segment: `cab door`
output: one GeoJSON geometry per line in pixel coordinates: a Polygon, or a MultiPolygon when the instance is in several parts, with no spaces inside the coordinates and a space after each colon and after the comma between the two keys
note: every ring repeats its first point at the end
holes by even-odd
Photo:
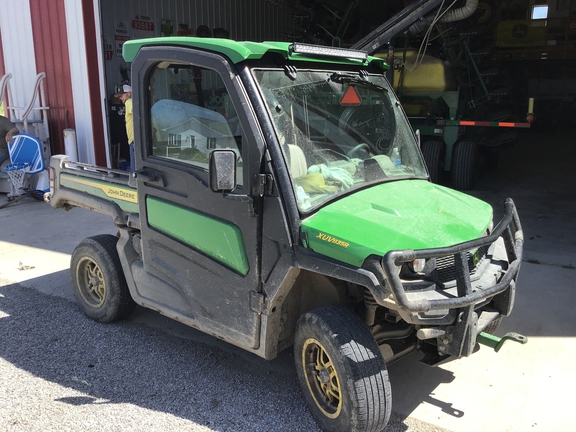
{"type": "Polygon", "coordinates": [[[221,55],[177,47],[143,47],[133,63],[133,75],[137,73],[137,88],[134,99],[136,162],[136,178],[139,200],[142,268],[134,273],[140,303],[149,305],[165,314],[244,348],[257,348],[259,343],[260,261],[260,218],[255,215],[250,189],[252,175],[258,173],[264,145],[240,81],[236,76],[233,66],[221,55]],[[211,151],[220,148],[232,149],[237,155],[237,187],[229,196],[213,192],[209,186],[208,158],[211,151]]]}

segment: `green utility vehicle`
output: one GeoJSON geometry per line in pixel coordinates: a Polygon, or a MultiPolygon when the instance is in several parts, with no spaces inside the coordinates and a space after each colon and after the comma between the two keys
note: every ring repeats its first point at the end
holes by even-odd
{"type": "Polygon", "coordinates": [[[391,413],[391,392],[386,365],[418,349],[430,366],[472,354],[480,342],[499,347],[502,341],[487,334],[512,310],[524,239],[514,203],[507,199],[504,218],[493,226],[491,206],[465,194],[431,183],[415,135],[384,73],[388,67],[383,60],[358,51],[279,42],[259,43],[180,37],[128,41],[124,46],[124,58],[131,62],[136,150],[135,173],[71,162],[65,155],[53,156],[50,165],[50,191],[45,198],[55,208],[81,207],[112,215],[119,236],[102,235],[84,239],[72,254],[71,269],[75,298],[88,317],[103,323],[125,318],[138,303],[269,360],[293,345],[298,379],[313,417],[325,431],[382,431],[391,413]]]}

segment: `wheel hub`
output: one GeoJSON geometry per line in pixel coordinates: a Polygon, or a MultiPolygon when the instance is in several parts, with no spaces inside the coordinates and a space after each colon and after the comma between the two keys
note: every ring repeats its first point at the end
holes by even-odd
{"type": "Polygon", "coordinates": [[[337,371],[330,356],[322,344],[316,340],[310,337],[305,343],[302,350],[303,362],[302,361],[308,387],[315,402],[325,415],[330,418],[336,418],[340,414],[342,407],[342,392],[337,371]]]}
{"type": "Polygon", "coordinates": [[[90,306],[94,308],[98,308],[102,306],[105,300],[106,294],[106,284],[100,266],[93,260],[89,258],[85,258],[78,263],[76,271],[77,271],[77,278],[79,285],[79,293],[90,306]]]}
{"type": "Polygon", "coordinates": [[[318,375],[319,379],[322,384],[328,384],[330,379],[330,375],[327,369],[321,369],[318,373],[318,375]]]}

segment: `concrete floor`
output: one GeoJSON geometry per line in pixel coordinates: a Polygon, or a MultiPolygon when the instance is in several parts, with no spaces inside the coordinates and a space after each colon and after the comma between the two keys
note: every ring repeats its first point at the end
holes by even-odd
{"type": "Polygon", "coordinates": [[[476,189],[471,194],[492,204],[497,215],[502,214],[502,203],[507,196],[513,198],[519,211],[525,237],[524,259],[519,280],[515,308],[511,316],[504,320],[497,334],[502,335],[512,330],[529,337],[526,346],[508,341],[497,354],[485,346],[473,356],[432,369],[418,364],[418,354],[390,366],[390,373],[394,395],[394,409],[399,413],[455,431],[525,431],[530,430],[553,431],[574,430],[576,426],[572,401],[567,390],[576,386],[576,370],[573,365],[576,348],[576,319],[573,307],[576,303],[576,184],[574,177],[576,150],[573,133],[554,134],[524,131],[511,149],[501,151],[498,169],[481,177],[476,189]]]}
{"type": "MultiPolygon", "coordinates": [[[[434,368],[420,365],[418,353],[389,366],[393,392],[393,410],[402,418],[418,420],[452,431],[520,431],[533,430],[550,431],[571,430],[576,427],[576,421],[571,413],[572,403],[567,391],[576,385],[576,371],[572,365],[576,354],[576,321],[573,307],[576,303],[576,225],[573,220],[576,209],[576,191],[573,173],[576,151],[571,134],[551,136],[533,131],[525,131],[513,148],[502,152],[498,170],[482,176],[476,189],[472,194],[493,204],[497,215],[501,214],[503,199],[512,196],[518,208],[525,233],[525,255],[518,287],[515,311],[502,324],[497,334],[516,331],[527,336],[529,340],[526,346],[509,342],[497,353],[485,347],[471,357],[434,368]]],[[[76,208],[70,212],[54,211],[45,204],[27,198],[0,211],[0,282],[14,282],[72,300],[69,272],[69,255],[81,238],[100,233],[116,233],[109,217],[76,208]]],[[[149,311],[138,308],[132,320],[163,329],[181,337],[218,344],[223,349],[236,349],[149,311]]],[[[267,366],[291,374],[291,355],[287,353],[267,366]]],[[[260,360],[237,349],[249,361],[260,364],[260,360]]]]}

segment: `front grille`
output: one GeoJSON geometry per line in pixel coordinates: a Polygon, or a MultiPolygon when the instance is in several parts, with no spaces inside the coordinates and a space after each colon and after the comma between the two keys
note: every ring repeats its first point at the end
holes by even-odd
{"type": "MultiPolygon", "coordinates": [[[[456,279],[455,259],[453,255],[444,257],[436,258],[436,268],[438,279],[443,282],[448,282],[456,279]]],[[[469,273],[470,272],[471,277],[475,275],[476,270],[485,258],[489,249],[490,245],[480,246],[475,253],[466,252],[469,273]]]]}

